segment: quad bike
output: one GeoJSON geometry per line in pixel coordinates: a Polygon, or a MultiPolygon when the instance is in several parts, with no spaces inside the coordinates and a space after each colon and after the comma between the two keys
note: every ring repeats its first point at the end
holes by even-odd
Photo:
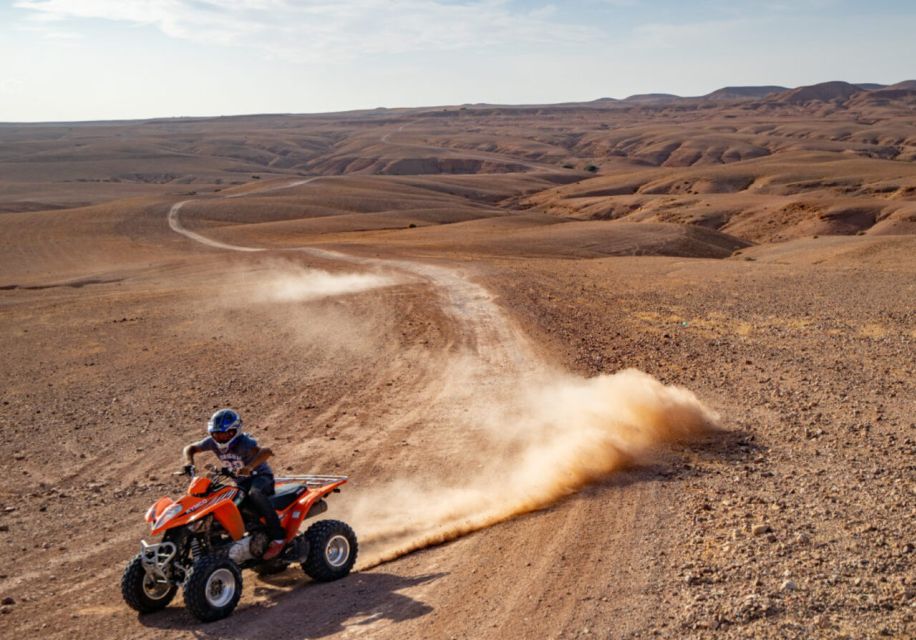
{"type": "Polygon", "coordinates": [[[286,546],[279,556],[269,561],[260,560],[269,543],[263,519],[244,505],[245,492],[236,484],[238,479],[229,469],[211,470],[204,476],[196,476],[192,466],[188,471],[191,481],[186,494],[176,501],[164,496],[151,506],[145,516],[153,536],[162,535],[160,543],[151,544],[141,541],[141,551],[127,564],[121,579],[122,596],[129,606],[143,614],[165,608],[174,597],[179,586],[183,587],[185,605],[192,615],[205,623],[229,616],[238,603],[242,590],[242,569],[251,568],[261,575],[281,572],[294,562],[299,562],[306,574],[316,581],[332,581],[348,575],[354,565],[358,549],[356,535],[346,523],[335,520],[322,520],[314,523],[303,533],[299,533],[302,521],[327,511],[326,497],[347,481],[347,476],[304,475],[276,478],[277,489],[270,500],[286,533],[286,546]]]}

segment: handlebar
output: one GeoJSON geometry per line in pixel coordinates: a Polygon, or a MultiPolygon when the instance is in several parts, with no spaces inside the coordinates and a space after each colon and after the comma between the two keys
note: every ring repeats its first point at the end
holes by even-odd
{"type": "Polygon", "coordinates": [[[226,476],[234,481],[238,482],[239,478],[232,470],[227,467],[223,467],[213,473],[217,476],[226,476]]]}
{"type": "MultiPolygon", "coordinates": [[[[212,465],[206,465],[205,468],[209,473],[210,477],[214,479],[221,476],[224,476],[238,483],[240,477],[227,467],[216,468],[212,465]]],[[[182,470],[172,473],[173,476],[181,476],[186,475],[191,478],[195,477],[197,473],[195,465],[185,465],[182,470]]]]}

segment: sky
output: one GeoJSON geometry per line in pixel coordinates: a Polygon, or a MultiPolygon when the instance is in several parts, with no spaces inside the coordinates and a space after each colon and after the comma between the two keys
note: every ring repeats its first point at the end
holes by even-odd
{"type": "Polygon", "coordinates": [[[309,113],[369,108],[451,105],[467,103],[533,104],[589,100],[650,92],[701,95],[726,85],[803,85],[832,80],[889,83],[916,78],[916,5],[912,0],[697,0],[579,0],[546,2],[531,0],[0,0],[0,121],[21,122],[277,113],[309,113]]]}

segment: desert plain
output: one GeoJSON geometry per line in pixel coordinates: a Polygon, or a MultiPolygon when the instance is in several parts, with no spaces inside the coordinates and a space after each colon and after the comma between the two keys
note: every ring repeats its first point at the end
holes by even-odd
{"type": "Polygon", "coordinates": [[[913,638],[916,624],[916,81],[885,87],[832,83],[782,90],[729,89],[696,99],[658,95],[557,105],[471,105],[307,115],[264,115],[115,122],[0,124],[0,456],[9,475],[0,488],[0,635],[5,638],[913,638]],[[246,572],[243,600],[231,618],[202,626],[176,601],[162,613],[139,616],[120,601],[119,575],[148,529],[142,515],[157,497],[182,493],[180,449],[203,435],[207,417],[223,405],[239,409],[251,434],[274,449],[276,473],[333,472],[351,476],[326,515],[351,520],[362,539],[357,571],[339,583],[313,584],[296,566],[269,578],[246,572]],[[697,404],[709,427],[680,434],[662,410],[676,400],[697,404]]]}

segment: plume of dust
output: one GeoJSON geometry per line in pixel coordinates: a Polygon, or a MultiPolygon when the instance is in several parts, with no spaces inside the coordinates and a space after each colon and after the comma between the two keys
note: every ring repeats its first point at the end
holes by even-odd
{"type": "Polygon", "coordinates": [[[201,302],[197,309],[204,321],[199,323],[203,334],[209,337],[216,328],[225,335],[248,341],[253,326],[259,330],[269,327],[271,332],[287,344],[294,344],[299,348],[298,359],[310,362],[309,372],[320,373],[331,364],[332,357],[361,358],[377,349],[382,335],[391,330],[393,318],[384,308],[361,296],[354,295],[401,284],[408,280],[405,276],[383,271],[372,273],[348,271],[330,271],[306,267],[293,259],[270,256],[255,263],[247,262],[221,271],[222,280],[213,296],[201,302]]]}
{"type": "Polygon", "coordinates": [[[366,491],[351,506],[349,517],[358,530],[367,553],[360,566],[364,570],[422,548],[439,544],[531,511],[538,510],[630,464],[647,461],[665,445],[701,437],[717,429],[718,417],[686,388],[665,385],[643,372],[632,369],[587,379],[556,372],[542,375],[535,381],[517,384],[505,396],[474,416],[484,421],[484,439],[461,455],[471,471],[453,484],[439,482],[420,485],[415,481],[400,480],[366,491]]]}
{"type": "Polygon", "coordinates": [[[291,265],[286,268],[259,277],[256,299],[262,302],[299,302],[316,300],[335,296],[359,293],[370,290],[399,284],[401,280],[392,275],[375,273],[333,273],[318,269],[308,269],[291,265]]]}

